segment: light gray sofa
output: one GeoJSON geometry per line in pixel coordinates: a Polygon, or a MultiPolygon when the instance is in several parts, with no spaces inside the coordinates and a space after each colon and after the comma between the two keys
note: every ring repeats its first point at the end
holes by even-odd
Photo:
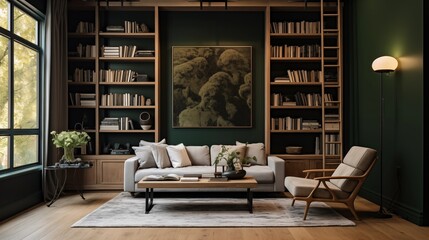
{"type": "MultiPolygon", "coordinates": [[[[210,174],[214,173],[214,168],[213,164],[221,145],[214,145],[210,147],[206,146],[186,146],[186,150],[192,165],[183,167],[166,167],[162,168],[154,166],[141,168],[140,165],[143,165],[144,158],[151,155],[140,154],[136,148],[135,150],[137,155],[126,160],[124,166],[124,191],[129,192],[133,194],[137,192],[143,192],[147,189],[138,188],[137,183],[144,177],[150,175],[164,175],[173,173],[181,176],[185,174],[210,174]]],[[[285,164],[283,159],[273,156],[265,157],[265,149],[260,147],[255,149],[256,144],[249,144],[246,152],[258,156],[258,165],[253,165],[243,168],[246,172],[246,176],[251,176],[255,178],[258,183],[258,187],[252,191],[267,192],[284,192],[285,164]]],[[[154,191],[234,191],[238,190],[243,191],[240,189],[179,189],[154,189],[154,191]]]]}

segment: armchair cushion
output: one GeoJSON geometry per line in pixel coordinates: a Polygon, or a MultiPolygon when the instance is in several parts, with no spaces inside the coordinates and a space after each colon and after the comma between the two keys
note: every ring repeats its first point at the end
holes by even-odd
{"type": "MultiPolygon", "coordinates": [[[[347,153],[343,161],[337,168],[331,176],[358,176],[363,175],[376,157],[377,153],[375,150],[368,148],[357,146],[353,146],[347,153]]],[[[357,181],[353,180],[339,179],[332,179],[330,182],[332,183],[342,190],[351,193],[357,185],[357,181]]]]}
{"type": "MultiPolygon", "coordinates": [[[[319,181],[317,180],[305,178],[295,177],[286,177],[284,182],[285,186],[294,197],[308,197],[313,190],[316,186],[319,181]]],[[[318,198],[323,198],[328,199],[333,197],[321,182],[318,188],[314,193],[313,197],[318,198]]],[[[343,191],[333,184],[328,181],[326,181],[327,186],[333,191],[337,198],[342,199],[346,199],[349,195],[349,193],[343,191]]]]}

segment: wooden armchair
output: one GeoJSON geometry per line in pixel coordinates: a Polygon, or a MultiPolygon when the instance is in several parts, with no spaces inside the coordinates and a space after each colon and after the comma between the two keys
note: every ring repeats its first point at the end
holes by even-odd
{"type": "Polygon", "coordinates": [[[357,146],[353,146],[349,151],[344,158],[343,162],[335,169],[320,169],[304,170],[307,174],[306,178],[294,177],[285,177],[285,186],[293,196],[292,207],[296,200],[306,201],[306,205],[303,219],[305,220],[307,216],[311,202],[315,201],[324,202],[337,202],[346,204],[356,219],[359,220],[354,207],[354,201],[361,187],[375,163],[377,158],[377,152],[373,149],[357,146]],[[317,177],[313,179],[309,178],[310,174],[319,173],[321,172],[331,172],[333,176],[317,177]]]}

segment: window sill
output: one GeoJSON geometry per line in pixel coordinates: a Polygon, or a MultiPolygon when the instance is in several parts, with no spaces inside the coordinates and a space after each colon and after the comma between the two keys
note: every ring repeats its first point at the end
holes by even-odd
{"type": "Polygon", "coordinates": [[[28,167],[17,170],[9,171],[11,172],[0,173],[0,181],[6,179],[11,178],[9,177],[14,177],[27,174],[32,172],[41,171],[43,170],[42,165],[36,165],[34,166],[28,167]]]}

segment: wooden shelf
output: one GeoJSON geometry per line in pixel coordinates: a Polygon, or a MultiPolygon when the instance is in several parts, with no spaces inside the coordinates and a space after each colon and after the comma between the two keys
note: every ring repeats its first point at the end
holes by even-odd
{"type": "Polygon", "coordinates": [[[274,109],[307,109],[311,110],[316,109],[322,109],[322,106],[272,106],[269,108],[274,109]]]}
{"type": "Polygon", "coordinates": [[[114,86],[120,85],[131,86],[137,85],[146,86],[155,86],[155,82],[99,82],[99,85],[114,86]]]}
{"type": "Polygon", "coordinates": [[[322,133],[322,129],[317,129],[313,130],[272,130],[269,132],[274,133],[322,133]]]}
{"type": "Polygon", "coordinates": [[[103,133],[117,133],[115,134],[120,133],[155,133],[155,130],[101,130],[98,132],[103,133]]]}
{"type": "Polygon", "coordinates": [[[281,86],[289,85],[302,86],[320,86],[323,84],[320,82],[271,82],[270,84],[274,86],[278,85],[281,86]]]}
{"type": "Polygon", "coordinates": [[[155,109],[155,106],[151,105],[152,106],[99,106],[100,109],[155,109]]]}
{"type": "Polygon", "coordinates": [[[100,37],[111,38],[155,38],[155,33],[132,33],[114,32],[100,32],[99,35],[100,37]]]}
{"type": "Polygon", "coordinates": [[[282,61],[289,62],[287,61],[294,62],[318,62],[322,61],[322,58],[318,57],[299,57],[289,58],[271,57],[271,61],[282,61]]]}
{"type": "Polygon", "coordinates": [[[106,57],[100,57],[99,59],[100,61],[104,61],[127,62],[153,62],[155,61],[155,57],[116,57],[112,58],[106,57]]]}
{"type": "Polygon", "coordinates": [[[81,33],[69,32],[68,35],[69,38],[95,38],[96,34],[94,33],[81,33]]]}

